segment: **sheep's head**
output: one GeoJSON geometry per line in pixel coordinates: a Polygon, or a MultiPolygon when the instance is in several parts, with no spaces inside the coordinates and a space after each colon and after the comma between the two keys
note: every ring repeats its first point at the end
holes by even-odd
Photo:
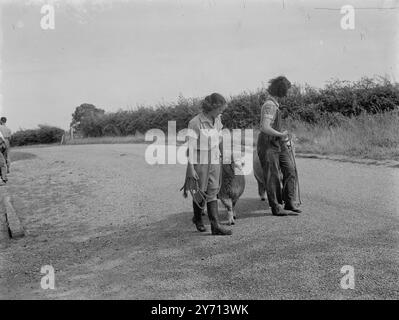
{"type": "Polygon", "coordinates": [[[239,156],[236,156],[232,155],[229,163],[223,163],[224,170],[227,174],[232,175],[238,175],[242,174],[244,163],[245,165],[245,160],[239,156]]]}
{"type": "Polygon", "coordinates": [[[242,175],[243,173],[243,166],[245,165],[245,161],[244,158],[239,158],[241,159],[237,159],[234,161],[234,165],[235,175],[242,175]]]}

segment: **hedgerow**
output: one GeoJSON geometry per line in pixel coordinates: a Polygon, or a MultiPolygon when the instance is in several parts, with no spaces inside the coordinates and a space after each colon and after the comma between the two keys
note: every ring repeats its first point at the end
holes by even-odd
{"type": "MultiPolygon", "coordinates": [[[[290,118],[308,123],[317,123],[322,122],[332,126],[341,121],[343,117],[350,117],[359,115],[364,112],[372,114],[395,110],[399,104],[399,87],[397,83],[392,83],[388,80],[383,78],[364,78],[355,82],[335,80],[330,81],[323,89],[314,88],[308,85],[303,86],[293,85],[292,89],[287,97],[281,100],[281,108],[284,118],[290,118]]],[[[106,113],[102,116],[88,119],[80,125],[84,136],[91,137],[112,135],[121,136],[134,135],[137,131],[142,133],[155,128],[167,131],[168,121],[172,120],[176,121],[178,131],[186,127],[190,119],[200,111],[200,99],[188,99],[181,96],[175,104],[161,104],[155,107],[140,107],[135,110],[124,110],[106,113]]],[[[260,119],[261,106],[267,95],[266,89],[262,88],[252,92],[245,92],[229,98],[228,107],[222,116],[224,126],[231,129],[236,128],[252,128],[257,127],[260,119]]]]}

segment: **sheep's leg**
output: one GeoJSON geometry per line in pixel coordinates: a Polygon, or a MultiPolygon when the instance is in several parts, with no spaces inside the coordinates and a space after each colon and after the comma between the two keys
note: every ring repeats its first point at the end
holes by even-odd
{"type": "Polygon", "coordinates": [[[235,201],[232,201],[232,207],[234,221],[236,219],[235,204],[236,206],[237,200],[233,200],[235,201]]]}
{"type": "Polygon", "coordinates": [[[232,199],[220,199],[224,206],[226,207],[227,211],[227,223],[228,225],[232,225],[235,224],[234,218],[233,209],[232,199]]]}
{"type": "Polygon", "coordinates": [[[258,193],[262,201],[265,201],[266,200],[265,193],[266,195],[266,190],[264,184],[257,180],[258,186],[258,193]]]}

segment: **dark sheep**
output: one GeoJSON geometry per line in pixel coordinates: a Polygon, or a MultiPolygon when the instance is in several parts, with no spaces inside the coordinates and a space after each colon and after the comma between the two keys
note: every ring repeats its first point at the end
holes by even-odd
{"type": "Polygon", "coordinates": [[[222,181],[220,189],[218,195],[218,197],[226,208],[228,215],[228,224],[230,225],[235,223],[236,214],[234,210],[237,202],[240,197],[243,193],[245,188],[245,178],[241,171],[243,163],[239,160],[237,161],[233,161],[229,164],[222,164],[222,181]]]}

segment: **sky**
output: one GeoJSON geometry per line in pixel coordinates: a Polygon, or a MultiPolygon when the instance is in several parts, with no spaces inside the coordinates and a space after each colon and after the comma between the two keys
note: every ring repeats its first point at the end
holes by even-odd
{"type": "Polygon", "coordinates": [[[179,95],[187,97],[201,97],[217,91],[227,97],[266,86],[269,79],[278,75],[286,75],[291,82],[322,87],[332,78],[353,81],[365,76],[387,76],[399,82],[399,1],[280,0],[276,1],[245,0],[85,0],[42,1],[38,0],[0,0],[1,31],[0,36],[0,114],[7,117],[9,127],[13,130],[33,128],[40,124],[48,124],[68,129],[74,109],[82,103],[90,103],[109,112],[145,105],[176,101],[179,95]],[[46,2],[54,5],[55,30],[42,30],[40,23],[42,17],[41,8],[46,2]],[[339,9],[344,5],[352,5],[355,9],[355,29],[345,31],[341,26],[342,15],[339,9]]]}

